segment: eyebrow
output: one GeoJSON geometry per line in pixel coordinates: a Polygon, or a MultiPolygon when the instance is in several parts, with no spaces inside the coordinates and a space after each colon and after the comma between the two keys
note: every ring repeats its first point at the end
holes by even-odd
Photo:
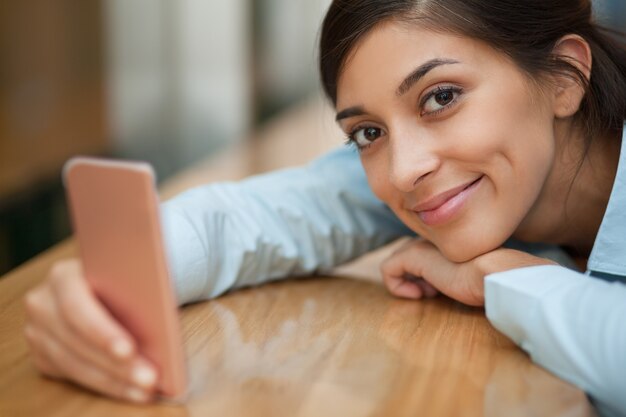
{"type": "Polygon", "coordinates": [[[337,113],[336,118],[336,122],[339,122],[340,120],[365,114],[365,111],[363,107],[359,106],[354,106],[356,107],[351,107],[343,110],[337,113]]]}
{"type": "Polygon", "coordinates": [[[433,59],[426,62],[418,67],[406,77],[397,89],[396,94],[398,97],[403,95],[411,89],[411,87],[421,79],[429,72],[435,68],[444,65],[457,64],[460,62],[452,59],[433,59]]]}
{"type": "MultiPolygon", "coordinates": [[[[399,97],[407,93],[412,87],[416,83],[432,70],[440,66],[460,63],[459,61],[451,59],[440,59],[434,58],[422,64],[409,74],[402,82],[396,90],[396,95],[399,97]]],[[[337,113],[336,120],[338,122],[343,119],[362,115],[366,113],[362,106],[355,106],[343,110],[337,113]]]]}

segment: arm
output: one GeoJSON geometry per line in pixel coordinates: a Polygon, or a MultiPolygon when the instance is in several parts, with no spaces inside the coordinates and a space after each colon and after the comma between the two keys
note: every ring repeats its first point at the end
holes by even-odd
{"type": "Polygon", "coordinates": [[[438,291],[466,304],[486,307],[487,316],[492,324],[530,354],[534,361],[564,379],[580,387],[594,398],[603,415],[626,415],[626,285],[605,282],[562,267],[549,260],[508,248],[500,248],[463,263],[449,262],[432,243],[421,240],[410,240],[384,263],[382,269],[384,282],[394,295],[415,299],[433,295],[438,291]],[[407,274],[419,278],[407,280],[407,274]]]}
{"type": "Polygon", "coordinates": [[[351,149],[344,147],[333,152],[304,167],[278,171],[258,176],[236,183],[220,183],[195,188],[163,204],[162,213],[166,245],[180,303],[215,297],[231,289],[289,276],[309,274],[324,271],[382,245],[399,236],[412,234],[370,190],[357,154],[351,149]]]}
{"type": "Polygon", "coordinates": [[[564,379],[580,387],[593,397],[603,414],[610,415],[625,415],[626,409],[626,286],[619,283],[609,283],[557,266],[538,266],[512,270],[489,275],[485,281],[485,304],[488,318],[495,326],[528,352],[534,361],[564,379]]]}
{"type": "MultiPolygon", "coordinates": [[[[223,183],[197,188],[163,204],[162,216],[166,247],[181,303],[216,296],[230,289],[296,274],[306,274],[327,269],[408,232],[389,210],[370,193],[357,153],[342,149],[316,161],[307,167],[276,172],[256,177],[237,183],[223,183]]],[[[153,401],[158,383],[158,371],[138,351],[134,338],[111,316],[86,284],[79,259],[58,262],[45,281],[27,294],[26,301],[27,317],[25,331],[36,367],[44,374],[54,378],[67,379],[115,398],[142,403],[153,401]]]]}

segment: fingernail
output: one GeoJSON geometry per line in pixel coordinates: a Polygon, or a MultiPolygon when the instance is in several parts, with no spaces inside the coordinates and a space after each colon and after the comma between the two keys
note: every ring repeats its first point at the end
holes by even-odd
{"type": "Polygon", "coordinates": [[[142,387],[151,387],[156,381],[156,374],[154,370],[144,365],[139,365],[133,369],[132,379],[134,383],[142,387]]]}
{"type": "Polygon", "coordinates": [[[132,348],[131,344],[127,341],[122,339],[120,340],[116,340],[112,345],[111,350],[113,354],[117,357],[121,359],[126,358],[131,354],[132,348]]]}
{"type": "Polygon", "coordinates": [[[135,388],[129,388],[126,392],[126,397],[132,401],[139,402],[143,402],[147,400],[147,396],[146,393],[139,389],[135,388]]]}

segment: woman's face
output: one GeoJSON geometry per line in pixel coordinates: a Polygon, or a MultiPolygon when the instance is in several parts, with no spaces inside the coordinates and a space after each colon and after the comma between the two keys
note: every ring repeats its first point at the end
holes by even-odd
{"type": "Polygon", "coordinates": [[[483,43],[459,36],[438,33],[401,23],[384,23],[361,40],[347,61],[338,82],[337,117],[342,128],[360,148],[362,162],[372,189],[406,225],[437,246],[448,259],[461,262],[497,248],[517,230],[524,227],[524,220],[531,215],[553,163],[555,153],[554,116],[550,95],[541,93],[508,58],[483,43]]]}

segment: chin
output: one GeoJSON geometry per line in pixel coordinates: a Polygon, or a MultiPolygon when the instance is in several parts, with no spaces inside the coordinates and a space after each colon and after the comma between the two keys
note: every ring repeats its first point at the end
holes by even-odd
{"type": "Polygon", "coordinates": [[[479,241],[468,239],[455,239],[455,242],[447,243],[433,242],[437,247],[445,258],[456,263],[463,263],[471,260],[479,256],[499,248],[502,244],[502,242],[490,242],[484,239],[479,241]]]}
{"type": "Polygon", "coordinates": [[[433,235],[432,243],[438,248],[444,257],[452,262],[463,263],[500,248],[511,236],[514,230],[513,225],[510,221],[504,221],[495,214],[490,216],[484,216],[469,218],[465,222],[447,230],[443,230],[437,235],[433,235]]]}

